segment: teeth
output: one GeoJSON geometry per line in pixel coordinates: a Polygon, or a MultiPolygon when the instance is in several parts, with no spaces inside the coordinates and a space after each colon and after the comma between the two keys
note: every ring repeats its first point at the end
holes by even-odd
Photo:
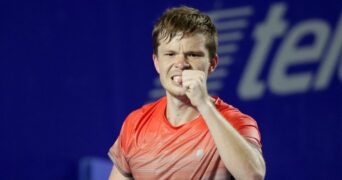
{"type": "Polygon", "coordinates": [[[173,77],[173,81],[174,81],[179,84],[183,83],[182,82],[182,77],[180,76],[175,76],[173,77]]]}

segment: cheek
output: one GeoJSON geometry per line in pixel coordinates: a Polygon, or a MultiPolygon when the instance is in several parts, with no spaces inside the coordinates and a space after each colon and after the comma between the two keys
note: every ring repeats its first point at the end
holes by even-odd
{"type": "Polygon", "coordinates": [[[166,74],[172,67],[172,63],[168,63],[164,62],[162,64],[161,62],[159,67],[160,69],[160,73],[163,74],[161,73],[166,74]]]}
{"type": "Polygon", "coordinates": [[[194,69],[200,70],[203,71],[207,71],[209,68],[209,63],[198,62],[193,64],[194,69]]]}

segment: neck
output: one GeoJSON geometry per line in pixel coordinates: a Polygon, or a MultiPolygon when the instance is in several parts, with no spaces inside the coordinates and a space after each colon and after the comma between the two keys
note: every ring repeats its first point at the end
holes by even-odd
{"type": "Polygon", "coordinates": [[[174,126],[179,126],[188,122],[196,118],[200,115],[196,107],[192,106],[189,99],[185,96],[179,97],[175,97],[167,93],[167,99],[166,116],[169,122],[174,126]]]}

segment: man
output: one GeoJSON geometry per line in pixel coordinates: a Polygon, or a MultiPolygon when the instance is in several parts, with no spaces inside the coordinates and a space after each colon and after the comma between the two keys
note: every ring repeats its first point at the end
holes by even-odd
{"type": "Polygon", "coordinates": [[[240,179],[263,179],[265,175],[265,164],[261,152],[260,136],[257,124],[253,119],[232,106],[227,104],[217,97],[212,97],[208,95],[206,83],[208,74],[214,71],[218,63],[217,48],[217,33],[214,25],[208,16],[193,8],[183,6],[166,10],[156,23],[152,32],[154,51],[153,56],[154,66],[160,77],[160,81],[166,92],[166,96],[142,107],[129,114],[124,123],[119,136],[109,152],[110,158],[115,162],[110,176],[110,180],[119,179],[240,179]]]}

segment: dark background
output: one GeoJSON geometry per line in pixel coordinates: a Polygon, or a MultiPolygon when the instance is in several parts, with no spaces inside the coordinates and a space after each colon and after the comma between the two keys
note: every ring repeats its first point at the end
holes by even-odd
{"type": "MultiPolygon", "coordinates": [[[[242,99],[238,92],[238,86],[253,49],[257,46],[253,34],[258,24],[264,22],[270,9],[277,1],[228,1],[224,0],[206,1],[114,1],[64,0],[54,1],[32,0],[0,1],[0,153],[0,179],[73,180],[78,178],[78,163],[84,157],[96,157],[107,158],[107,151],[118,135],[122,122],[129,112],[154,99],[149,93],[160,86],[154,82],[157,76],[153,67],[152,58],[151,32],[154,21],[167,7],[183,5],[193,6],[207,12],[248,6],[254,10],[249,19],[249,25],[244,30],[244,39],[238,43],[239,50],[229,56],[235,58],[232,64],[224,67],[229,74],[216,80],[224,85],[212,92],[257,120],[262,134],[263,151],[267,166],[267,179],[342,179],[341,171],[342,167],[342,59],[340,47],[333,74],[327,87],[321,90],[316,90],[311,86],[306,91],[281,94],[273,93],[268,86],[262,96],[254,99],[242,99]]],[[[302,23],[314,19],[324,21],[330,28],[330,37],[325,46],[325,52],[329,50],[342,12],[342,1],[337,0],[301,1],[290,0],[282,2],[288,7],[283,17],[288,23],[288,27],[283,37],[276,39],[267,57],[260,79],[266,83],[268,82],[271,66],[281,44],[293,28],[302,23]]],[[[323,59],[324,55],[315,63],[293,66],[288,73],[310,72],[315,77],[323,59]]],[[[314,38],[309,36],[303,43],[312,43],[314,38]]]]}

